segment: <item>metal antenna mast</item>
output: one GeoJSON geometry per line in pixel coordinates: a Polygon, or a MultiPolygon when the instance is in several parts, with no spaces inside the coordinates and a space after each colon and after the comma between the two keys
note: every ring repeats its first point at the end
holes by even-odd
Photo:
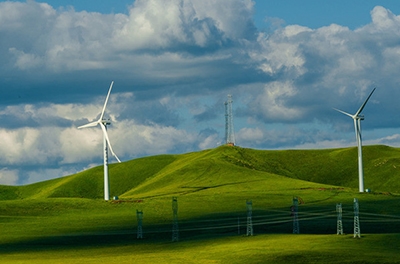
{"type": "Polygon", "coordinates": [[[336,204],[337,220],[337,235],[343,235],[343,231],[342,216],[342,204],[340,203],[341,204],[336,204]]]}
{"type": "Polygon", "coordinates": [[[299,228],[298,211],[298,197],[293,197],[293,204],[291,208],[293,220],[293,234],[299,234],[299,228]]]}
{"type": "Polygon", "coordinates": [[[356,198],[354,198],[354,238],[358,237],[358,238],[362,237],[360,235],[360,231],[359,214],[359,208],[358,199],[356,198]]]}
{"type": "Polygon", "coordinates": [[[247,200],[246,202],[247,208],[247,236],[253,236],[253,232],[252,215],[252,202],[251,200],[247,200]]]}
{"type": "Polygon", "coordinates": [[[229,145],[234,146],[235,144],[234,130],[233,123],[232,104],[232,95],[229,94],[228,96],[228,100],[224,103],[225,105],[225,134],[226,144],[229,145]]]}
{"type": "Polygon", "coordinates": [[[178,208],[177,197],[173,197],[172,200],[173,219],[172,237],[172,241],[174,242],[179,240],[179,233],[178,220],[177,211],[178,213],[178,208]]]}
{"type": "Polygon", "coordinates": [[[143,237],[142,221],[143,219],[143,212],[138,210],[137,211],[137,220],[138,224],[137,231],[137,239],[142,239],[143,237]]]}

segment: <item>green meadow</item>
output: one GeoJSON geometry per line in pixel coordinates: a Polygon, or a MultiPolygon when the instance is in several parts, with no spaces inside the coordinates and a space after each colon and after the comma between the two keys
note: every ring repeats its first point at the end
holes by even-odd
{"type": "Polygon", "coordinates": [[[372,190],[368,193],[358,193],[357,149],[353,148],[314,150],[258,150],[235,147],[222,146],[214,149],[177,155],[163,155],[141,158],[117,164],[111,164],[109,168],[111,196],[117,196],[118,200],[103,202],[103,167],[99,166],[73,175],[23,186],[0,186],[0,255],[1,263],[144,263],[400,263],[397,257],[400,243],[400,149],[384,146],[363,146],[364,161],[365,187],[372,190]],[[172,242],[172,197],[178,198],[179,242],[172,242]],[[353,198],[359,199],[361,239],[353,238],[353,198]],[[293,221],[290,209],[293,197],[299,197],[299,218],[300,234],[292,234],[293,221]],[[344,235],[336,235],[336,203],[342,203],[344,235]],[[247,200],[252,200],[252,220],[254,236],[246,236],[247,218],[247,200]],[[136,210],[143,210],[143,239],[137,239],[136,210]]]}

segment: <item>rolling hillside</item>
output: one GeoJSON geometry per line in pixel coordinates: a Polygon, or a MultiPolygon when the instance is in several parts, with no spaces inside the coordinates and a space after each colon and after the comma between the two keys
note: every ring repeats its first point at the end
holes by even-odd
{"type": "Polygon", "coordinates": [[[400,238],[400,196],[399,169],[400,163],[400,149],[383,146],[364,146],[365,187],[373,189],[373,193],[358,193],[357,153],[355,148],[316,150],[293,150],[271,151],[222,146],[218,148],[178,155],[158,155],[110,165],[110,185],[111,195],[120,197],[119,201],[103,202],[103,167],[99,166],[77,174],[24,186],[0,186],[0,226],[3,231],[0,235],[0,254],[4,263],[65,263],[95,263],[107,261],[122,263],[142,262],[147,263],[317,263],[345,263],[396,263],[400,238]],[[179,243],[171,243],[171,224],[172,220],[171,195],[179,198],[179,243]],[[354,198],[360,199],[360,215],[362,239],[352,239],[354,212],[354,198]],[[300,235],[292,233],[293,225],[292,203],[295,196],[299,198],[300,235]],[[339,202],[343,207],[343,225],[345,236],[336,236],[336,206],[339,202]],[[255,236],[244,236],[248,219],[247,203],[252,200],[252,222],[255,236]],[[136,239],[137,209],[143,212],[144,239],[136,239]],[[355,247],[360,254],[353,255],[355,247]],[[178,251],[180,260],[174,259],[178,251]]]}
{"type": "MultiPolygon", "coordinates": [[[[179,194],[211,190],[215,193],[222,191],[227,192],[249,188],[254,188],[262,190],[275,190],[291,188],[304,188],[311,187],[316,183],[357,189],[358,183],[357,156],[356,148],[313,150],[258,150],[235,147],[222,146],[218,148],[178,155],[161,155],[141,158],[117,164],[110,164],[110,187],[112,196],[118,196],[125,199],[138,199],[148,197],[179,194]]],[[[34,198],[63,197],[96,198],[103,198],[103,170],[102,165],[79,173],[56,179],[23,186],[0,186],[0,197],[4,200],[34,198]]],[[[400,193],[400,149],[384,146],[367,146],[363,148],[364,160],[365,186],[377,192],[385,192],[400,193]]]]}

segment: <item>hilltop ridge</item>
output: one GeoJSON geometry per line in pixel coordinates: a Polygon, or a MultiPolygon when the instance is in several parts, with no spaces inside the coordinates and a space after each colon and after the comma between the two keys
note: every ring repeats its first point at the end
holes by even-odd
{"type": "MultiPolygon", "coordinates": [[[[118,196],[125,199],[138,199],[142,197],[150,197],[203,191],[211,189],[215,190],[230,187],[229,191],[245,188],[260,188],[269,189],[284,186],[311,185],[315,183],[338,187],[357,188],[358,183],[356,147],[350,148],[311,150],[258,150],[238,147],[221,146],[216,148],[201,151],[175,155],[159,155],[140,158],[116,164],[110,164],[110,192],[112,196],[118,196]]],[[[94,199],[102,198],[103,188],[103,170],[101,165],[76,174],[23,186],[0,186],[0,196],[2,200],[35,198],[73,197],[94,199]]],[[[364,160],[365,186],[375,191],[400,193],[400,150],[392,147],[378,145],[376,146],[364,146],[364,160]]]]}

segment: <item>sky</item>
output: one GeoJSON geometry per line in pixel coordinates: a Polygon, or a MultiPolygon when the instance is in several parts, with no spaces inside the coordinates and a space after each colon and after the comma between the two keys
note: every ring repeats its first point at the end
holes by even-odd
{"type": "MultiPolygon", "coordinates": [[[[353,121],[333,107],[354,114],[372,90],[376,89],[363,111],[362,134],[364,145],[383,144],[400,148],[400,121],[398,117],[400,92],[400,2],[383,0],[323,1],[180,0],[30,1],[0,1],[0,185],[23,185],[68,175],[102,164],[102,130],[98,127],[82,129],[76,128],[99,118],[110,83],[115,83],[104,115],[112,121],[107,131],[114,151],[122,161],[159,154],[177,154],[212,148],[224,144],[225,128],[224,104],[228,94],[232,94],[235,138],[237,146],[258,149],[314,149],[352,147],[356,145],[353,121]]],[[[110,155],[111,164],[117,161],[110,155]]]]}

